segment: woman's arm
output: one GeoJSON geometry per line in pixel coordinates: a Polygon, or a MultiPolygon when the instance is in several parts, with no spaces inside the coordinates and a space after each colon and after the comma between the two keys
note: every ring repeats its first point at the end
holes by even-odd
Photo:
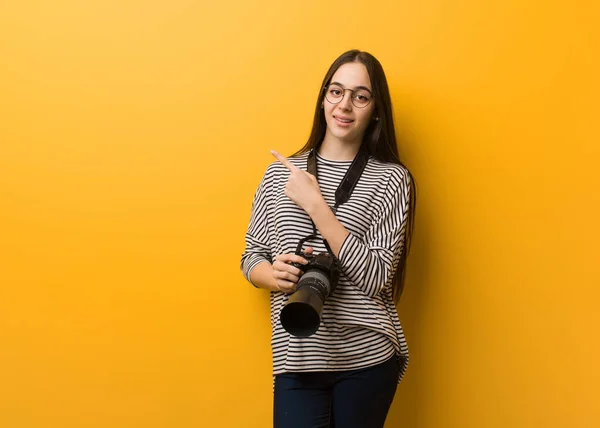
{"type": "Polygon", "coordinates": [[[273,268],[271,264],[267,261],[263,261],[255,266],[250,273],[250,279],[251,283],[257,287],[266,289],[273,292],[280,291],[275,278],[273,274],[273,268]]]}
{"type": "MultiPolygon", "coordinates": [[[[300,270],[291,263],[308,264],[305,259],[295,254],[282,254],[275,257],[275,263],[264,262],[257,264],[250,273],[250,280],[255,286],[266,289],[270,291],[280,291],[286,293],[290,293],[295,291],[297,283],[301,274],[300,270]]],[[[308,247],[304,253],[312,253],[312,247],[308,247]]]]}
{"type": "Polygon", "coordinates": [[[391,171],[386,188],[383,191],[381,203],[378,207],[378,211],[369,228],[363,236],[348,234],[339,251],[338,257],[343,271],[347,278],[367,295],[372,297],[380,293],[386,285],[390,283],[395,272],[401,255],[405,249],[404,245],[410,205],[410,177],[407,172],[398,168],[391,171]]]}
{"type": "Polygon", "coordinates": [[[308,207],[306,211],[311,218],[322,237],[326,240],[335,256],[339,257],[340,250],[349,233],[342,223],[338,219],[322,197],[321,200],[316,202],[312,207],[308,207]]]}
{"type": "Polygon", "coordinates": [[[290,175],[286,184],[285,191],[286,196],[303,209],[311,218],[324,239],[326,239],[335,256],[337,256],[344,241],[348,235],[348,232],[335,216],[327,204],[322,195],[316,177],[305,171],[299,168],[283,156],[272,150],[272,154],[290,171],[290,175]]]}
{"type": "Polygon", "coordinates": [[[272,289],[272,284],[270,281],[268,273],[271,271],[272,255],[270,239],[268,207],[271,203],[266,181],[270,173],[267,169],[255,193],[252,204],[251,217],[245,237],[246,246],[241,258],[240,267],[245,278],[251,283],[257,287],[272,289]],[[258,269],[256,275],[253,271],[258,269]]]}
{"type": "MultiPolygon", "coordinates": [[[[267,177],[271,176],[268,168],[255,194],[252,206],[251,218],[246,235],[246,247],[241,260],[241,270],[247,280],[256,287],[266,289],[273,292],[279,292],[290,293],[295,291],[301,272],[293,263],[307,264],[307,260],[295,254],[280,254],[272,258],[271,242],[269,226],[270,222],[268,211],[272,203],[268,190],[267,177]]],[[[308,253],[313,251],[309,246],[304,252],[308,253]]]]}

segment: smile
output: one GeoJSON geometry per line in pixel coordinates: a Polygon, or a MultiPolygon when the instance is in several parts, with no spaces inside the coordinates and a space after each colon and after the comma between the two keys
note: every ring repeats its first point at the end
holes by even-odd
{"type": "Polygon", "coordinates": [[[355,121],[351,119],[341,118],[334,116],[333,116],[337,123],[342,126],[347,126],[354,122],[355,121]]]}

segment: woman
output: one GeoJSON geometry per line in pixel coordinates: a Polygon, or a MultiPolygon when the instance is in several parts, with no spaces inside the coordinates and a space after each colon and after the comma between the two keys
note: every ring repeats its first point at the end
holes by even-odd
{"type": "Polygon", "coordinates": [[[334,62],[325,76],[317,102],[312,131],[307,144],[288,160],[274,151],[277,161],[269,166],[256,192],[241,265],[244,275],[253,285],[270,291],[274,377],[274,424],[276,428],[310,428],[314,427],[371,428],[382,427],[399,382],[406,370],[408,351],[395,305],[401,293],[414,215],[415,187],[409,171],[399,160],[387,81],[380,63],[369,53],[353,50],[343,54],[334,62]],[[303,253],[332,253],[341,271],[336,289],[325,299],[318,330],[307,338],[288,334],[280,322],[280,314],[302,275],[297,263],[306,265],[307,259],[295,253],[298,242],[315,231],[317,235],[303,253]],[[314,165],[312,174],[307,171],[312,159],[314,165]],[[357,165],[364,158],[362,171],[357,165]]]}

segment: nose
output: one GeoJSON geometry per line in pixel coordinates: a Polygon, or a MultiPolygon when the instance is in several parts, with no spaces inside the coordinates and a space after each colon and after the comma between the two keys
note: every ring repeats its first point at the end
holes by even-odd
{"type": "Polygon", "coordinates": [[[341,101],[338,104],[339,108],[345,111],[350,111],[352,108],[352,104],[351,100],[352,96],[352,92],[350,90],[346,89],[345,91],[344,89],[344,94],[341,101]]]}

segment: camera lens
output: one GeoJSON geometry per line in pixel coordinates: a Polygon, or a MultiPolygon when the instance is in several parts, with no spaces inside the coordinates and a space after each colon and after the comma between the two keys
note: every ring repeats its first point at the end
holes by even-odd
{"type": "Polygon", "coordinates": [[[284,329],[294,336],[305,337],[312,335],[318,330],[320,324],[320,320],[323,304],[330,291],[330,281],[327,275],[316,269],[312,269],[303,274],[298,283],[296,292],[292,294],[281,312],[280,317],[281,322],[284,329]]]}
{"type": "Polygon", "coordinates": [[[323,302],[329,294],[330,288],[330,282],[328,276],[322,272],[318,270],[309,270],[303,275],[301,277],[298,283],[297,289],[305,287],[310,287],[318,294],[323,302]]]}

